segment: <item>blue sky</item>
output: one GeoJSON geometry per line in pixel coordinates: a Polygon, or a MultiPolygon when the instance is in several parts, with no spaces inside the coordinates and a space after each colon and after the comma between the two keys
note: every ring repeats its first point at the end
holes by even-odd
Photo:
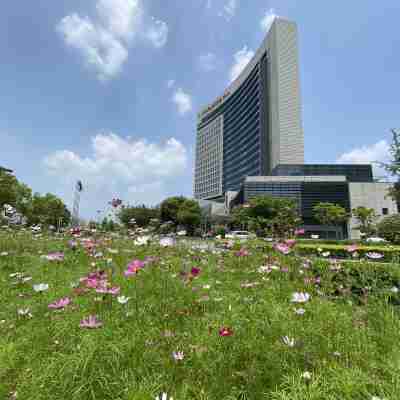
{"type": "Polygon", "coordinates": [[[0,40],[1,58],[0,71],[0,164],[14,169],[17,177],[31,186],[34,191],[57,193],[71,206],[73,181],[81,177],[86,188],[82,198],[82,212],[85,217],[96,215],[96,210],[105,210],[111,197],[120,197],[128,203],[155,204],[168,195],[176,194],[191,195],[196,121],[196,112],[223,92],[233,73],[260,44],[265,33],[262,21],[274,14],[296,21],[299,29],[300,71],[306,153],[306,162],[363,162],[385,159],[390,138],[390,128],[399,127],[400,40],[397,27],[400,16],[400,3],[395,0],[385,0],[384,6],[368,0],[325,2],[285,0],[273,1],[249,0],[88,0],[28,1],[4,2],[0,19],[0,40]]]}

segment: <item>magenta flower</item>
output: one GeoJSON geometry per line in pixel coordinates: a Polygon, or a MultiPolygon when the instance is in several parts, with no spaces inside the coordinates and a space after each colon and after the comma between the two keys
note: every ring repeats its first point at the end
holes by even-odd
{"type": "Polygon", "coordinates": [[[296,237],[297,236],[306,234],[305,233],[305,229],[296,229],[295,232],[296,237]]]}
{"type": "Polygon", "coordinates": [[[98,321],[96,316],[92,315],[91,314],[88,318],[84,319],[80,322],[80,327],[83,328],[93,329],[101,327],[103,325],[102,322],[98,321]]]}
{"type": "Polygon", "coordinates": [[[194,267],[191,270],[191,275],[194,277],[198,276],[200,274],[201,270],[200,268],[194,267]]]}
{"type": "Polygon", "coordinates": [[[228,336],[232,336],[233,334],[233,330],[231,328],[227,327],[222,327],[219,331],[219,335],[223,337],[228,336]]]}
{"type": "Polygon", "coordinates": [[[128,268],[127,269],[124,273],[126,277],[137,274],[139,270],[145,266],[145,264],[143,261],[139,260],[133,260],[132,262],[128,264],[128,268]]]}
{"type": "Polygon", "coordinates": [[[290,248],[287,244],[283,243],[278,243],[274,245],[274,249],[281,253],[282,254],[286,255],[290,253],[290,248]]]}
{"type": "Polygon", "coordinates": [[[71,239],[68,243],[68,246],[73,250],[74,250],[78,247],[78,243],[76,241],[72,240],[71,239]]]}
{"type": "Polygon", "coordinates": [[[176,360],[174,361],[182,361],[184,358],[184,353],[181,351],[176,351],[178,352],[173,352],[173,354],[172,354],[174,359],[176,360]]]}
{"type": "Polygon", "coordinates": [[[70,304],[70,300],[67,296],[66,298],[61,298],[60,300],[56,301],[55,302],[48,305],[48,308],[53,309],[62,309],[68,305],[70,304]]]}

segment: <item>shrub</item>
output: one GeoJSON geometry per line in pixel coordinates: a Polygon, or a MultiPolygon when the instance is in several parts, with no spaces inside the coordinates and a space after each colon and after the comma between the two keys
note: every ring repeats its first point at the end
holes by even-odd
{"type": "Polygon", "coordinates": [[[378,225],[378,234],[385,239],[393,243],[400,244],[400,214],[396,214],[389,216],[385,217],[378,225]]]}

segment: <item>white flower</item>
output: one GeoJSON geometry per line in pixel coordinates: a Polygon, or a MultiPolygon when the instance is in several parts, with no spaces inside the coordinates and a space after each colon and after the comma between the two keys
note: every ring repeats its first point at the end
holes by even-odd
{"type": "Polygon", "coordinates": [[[305,371],[301,376],[302,378],[306,380],[310,380],[312,376],[310,372],[309,371],[305,371]]]}
{"type": "Polygon", "coordinates": [[[295,313],[298,315],[303,315],[306,311],[305,309],[301,308],[297,309],[295,309],[295,313]]]}
{"type": "Polygon", "coordinates": [[[126,304],[130,299],[130,297],[120,296],[119,297],[118,295],[117,300],[120,304],[126,304]]]}
{"type": "Polygon", "coordinates": [[[293,293],[291,302],[298,303],[303,303],[307,302],[310,298],[310,295],[307,293],[300,292],[297,292],[293,293]]]}
{"type": "Polygon", "coordinates": [[[38,292],[42,292],[48,290],[49,286],[48,284],[40,283],[42,284],[33,285],[33,287],[34,291],[38,292]]]}
{"type": "Polygon", "coordinates": [[[150,236],[141,236],[137,238],[134,242],[135,245],[147,245],[150,239],[150,236]]]}
{"type": "Polygon", "coordinates": [[[399,291],[400,290],[396,287],[393,287],[389,290],[393,293],[398,293],[399,291]]]}
{"type": "MultiPolygon", "coordinates": [[[[159,397],[160,396],[156,396],[155,400],[168,400],[167,392],[166,394],[165,392],[159,397]]],[[[170,396],[169,400],[173,400],[172,396],[171,398],[170,396]]]]}
{"type": "Polygon", "coordinates": [[[322,256],[325,257],[329,257],[330,253],[329,251],[326,251],[322,253],[322,256]]]}
{"type": "Polygon", "coordinates": [[[296,342],[295,343],[295,339],[287,336],[283,336],[285,337],[282,337],[282,339],[285,345],[287,345],[289,347],[294,347],[296,342]]]}
{"type": "Polygon", "coordinates": [[[182,361],[184,358],[184,353],[181,351],[176,351],[178,352],[173,352],[173,357],[175,360],[176,361],[182,361]]]}
{"type": "Polygon", "coordinates": [[[207,284],[205,285],[203,285],[203,289],[210,289],[211,285],[207,284]]]}
{"type": "Polygon", "coordinates": [[[17,311],[18,315],[22,316],[26,316],[30,318],[32,318],[32,315],[29,308],[25,308],[27,309],[18,309],[17,311]]]}
{"type": "Polygon", "coordinates": [[[1,251],[0,256],[6,256],[10,253],[6,252],[2,252],[1,251]]]}
{"type": "Polygon", "coordinates": [[[170,247],[175,245],[175,240],[173,238],[168,237],[160,239],[159,243],[161,247],[170,247]]]}

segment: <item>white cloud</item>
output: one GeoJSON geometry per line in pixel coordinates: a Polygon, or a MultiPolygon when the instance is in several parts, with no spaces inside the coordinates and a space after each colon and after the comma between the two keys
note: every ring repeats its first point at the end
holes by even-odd
{"type": "Polygon", "coordinates": [[[200,55],[198,60],[200,68],[205,71],[208,72],[212,71],[216,69],[217,60],[216,55],[210,52],[209,53],[202,55],[200,55]]]}
{"type": "Polygon", "coordinates": [[[151,22],[148,27],[145,33],[145,37],[151,42],[154,47],[159,48],[165,46],[168,37],[168,33],[169,29],[167,24],[163,21],[152,18],[151,22]]]}
{"type": "Polygon", "coordinates": [[[239,0],[227,0],[225,5],[224,6],[223,13],[219,14],[224,17],[225,17],[226,20],[229,21],[235,16],[238,6],[238,4],[239,0]]]}
{"type": "Polygon", "coordinates": [[[387,175],[383,168],[380,168],[379,165],[373,163],[380,162],[388,162],[390,158],[390,154],[389,153],[390,147],[386,140],[382,140],[374,144],[368,146],[366,145],[352,150],[348,152],[343,154],[337,159],[336,163],[361,164],[373,164],[374,174],[376,178],[382,177],[387,175]]]}
{"type": "Polygon", "coordinates": [[[207,0],[206,3],[206,7],[207,9],[211,9],[212,5],[212,0],[207,0]]]}
{"type": "Polygon", "coordinates": [[[234,54],[234,63],[231,68],[229,74],[229,78],[231,83],[237,78],[244,69],[253,57],[255,53],[254,52],[254,51],[247,48],[247,46],[244,46],[243,49],[239,50],[238,52],[234,54]]]}
{"type": "Polygon", "coordinates": [[[63,39],[66,45],[76,50],[83,58],[86,65],[95,71],[99,80],[105,80],[113,78],[119,74],[123,65],[128,60],[129,49],[135,37],[141,38],[148,41],[156,48],[160,48],[166,44],[168,36],[168,27],[166,23],[146,16],[141,0],[98,0],[96,6],[97,18],[81,17],[75,13],[66,16],[57,24],[56,29],[63,39]]]}
{"type": "Polygon", "coordinates": [[[132,39],[134,34],[137,32],[142,22],[144,11],[140,0],[98,0],[96,7],[97,13],[100,20],[106,29],[116,37],[126,40],[132,39]]]}
{"type": "Polygon", "coordinates": [[[192,110],[192,100],[190,95],[184,92],[182,88],[178,88],[174,93],[172,97],[172,100],[177,106],[179,114],[183,115],[192,110]]]}
{"type": "Polygon", "coordinates": [[[275,13],[274,9],[271,8],[271,9],[266,12],[260,23],[261,27],[261,28],[264,32],[268,32],[272,25],[274,21],[277,16],[275,13]]]}
{"type": "Polygon", "coordinates": [[[57,27],[58,32],[62,35],[66,44],[79,52],[84,59],[86,64],[89,68],[93,68],[99,80],[106,80],[115,76],[120,72],[123,64],[128,59],[128,52],[124,45],[114,37],[107,31],[100,27],[93,24],[89,18],[80,18],[77,14],[73,14],[62,19],[57,27]]]}
{"type": "Polygon", "coordinates": [[[92,201],[98,202],[98,197],[117,195],[123,196],[126,200],[139,201],[135,193],[140,193],[140,201],[153,204],[162,199],[171,184],[177,180],[187,169],[188,160],[187,151],[183,144],[173,138],[168,139],[164,144],[150,143],[144,139],[135,140],[122,137],[114,133],[96,135],[92,140],[92,152],[89,156],[83,157],[69,150],[56,151],[45,158],[43,162],[49,173],[69,183],[78,178],[82,180],[85,186],[90,188],[92,201]]]}

